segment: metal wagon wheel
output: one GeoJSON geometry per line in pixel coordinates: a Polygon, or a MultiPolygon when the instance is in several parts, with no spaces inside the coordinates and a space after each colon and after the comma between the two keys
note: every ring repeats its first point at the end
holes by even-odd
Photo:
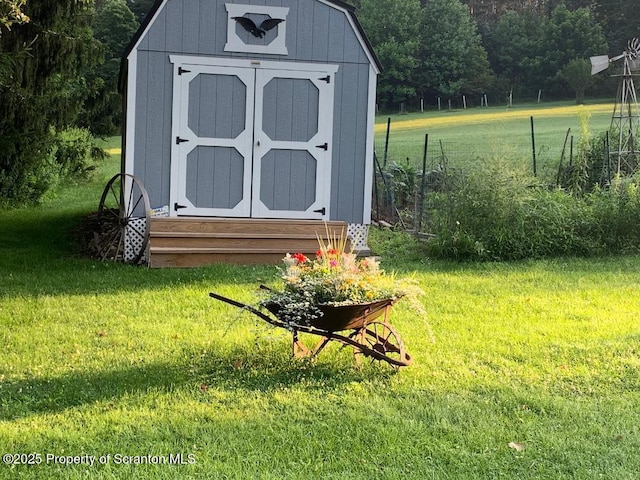
{"type": "Polygon", "coordinates": [[[359,351],[355,350],[356,361],[359,361],[360,354],[375,359],[385,361],[397,367],[410,365],[412,362],[412,358],[406,351],[404,345],[400,336],[394,328],[387,322],[373,321],[368,323],[359,330],[355,331],[352,335],[357,338],[362,347],[359,351]]]}
{"type": "Polygon", "coordinates": [[[104,189],[100,202],[96,220],[96,229],[94,237],[98,257],[102,259],[137,264],[141,263],[145,255],[149,241],[150,233],[150,204],[148,195],[143,185],[135,176],[124,173],[118,173],[111,178],[104,189]]]}

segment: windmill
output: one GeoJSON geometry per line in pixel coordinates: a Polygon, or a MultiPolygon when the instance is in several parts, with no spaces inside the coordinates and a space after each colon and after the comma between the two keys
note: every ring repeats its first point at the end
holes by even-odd
{"type": "Polygon", "coordinates": [[[617,145],[614,141],[613,148],[609,147],[609,160],[613,161],[618,174],[623,173],[630,174],[635,172],[640,165],[640,145],[636,145],[635,137],[639,130],[640,124],[640,112],[637,101],[637,97],[633,79],[638,74],[633,72],[640,70],[640,41],[637,37],[628,42],[625,52],[611,59],[607,55],[590,57],[592,67],[591,74],[593,75],[607,69],[611,63],[623,60],[622,73],[611,76],[620,78],[616,100],[612,117],[610,131],[612,135],[617,135],[617,145]]]}

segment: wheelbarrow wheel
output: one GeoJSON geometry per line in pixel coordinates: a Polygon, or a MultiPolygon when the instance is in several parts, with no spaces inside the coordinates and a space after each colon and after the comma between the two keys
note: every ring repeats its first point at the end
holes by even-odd
{"type": "Polygon", "coordinates": [[[385,322],[373,321],[368,323],[356,332],[356,337],[362,346],[361,351],[356,350],[356,360],[360,354],[379,360],[385,361],[394,366],[407,366],[411,364],[412,360],[410,356],[405,350],[401,337],[391,325],[385,322]]]}
{"type": "Polygon", "coordinates": [[[96,230],[94,234],[94,238],[97,255],[101,260],[109,260],[137,264],[142,263],[148,246],[150,234],[150,204],[148,195],[142,183],[133,175],[122,173],[118,173],[111,178],[104,189],[100,202],[96,218],[96,230]]]}

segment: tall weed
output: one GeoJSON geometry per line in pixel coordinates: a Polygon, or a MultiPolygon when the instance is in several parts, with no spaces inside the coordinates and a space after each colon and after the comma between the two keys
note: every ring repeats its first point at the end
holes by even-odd
{"type": "Polygon", "coordinates": [[[439,194],[431,196],[430,229],[436,238],[428,243],[428,255],[447,258],[505,260],[573,255],[579,256],[639,251],[640,247],[640,178],[619,179],[608,189],[596,187],[593,191],[583,195],[573,195],[564,190],[536,184],[535,179],[521,172],[511,170],[502,162],[498,161],[485,169],[457,177],[457,186],[446,194],[439,194]]]}

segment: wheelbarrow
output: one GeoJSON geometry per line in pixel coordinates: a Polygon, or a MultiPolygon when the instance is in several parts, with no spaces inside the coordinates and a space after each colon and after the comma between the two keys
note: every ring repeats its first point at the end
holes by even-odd
{"type": "Polygon", "coordinates": [[[292,323],[279,316],[280,307],[276,304],[264,304],[268,314],[256,308],[211,292],[210,297],[224,302],[250,312],[271,325],[291,331],[293,336],[292,341],[293,356],[315,358],[329,342],[334,341],[352,348],[357,364],[364,357],[386,362],[395,367],[407,366],[412,363],[411,357],[406,351],[400,335],[389,323],[390,310],[394,303],[393,298],[367,303],[343,305],[322,304],[317,306],[322,313],[320,317],[310,316],[299,323],[292,323]],[[321,338],[314,347],[308,347],[300,341],[299,333],[313,334],[321,338]]]}

